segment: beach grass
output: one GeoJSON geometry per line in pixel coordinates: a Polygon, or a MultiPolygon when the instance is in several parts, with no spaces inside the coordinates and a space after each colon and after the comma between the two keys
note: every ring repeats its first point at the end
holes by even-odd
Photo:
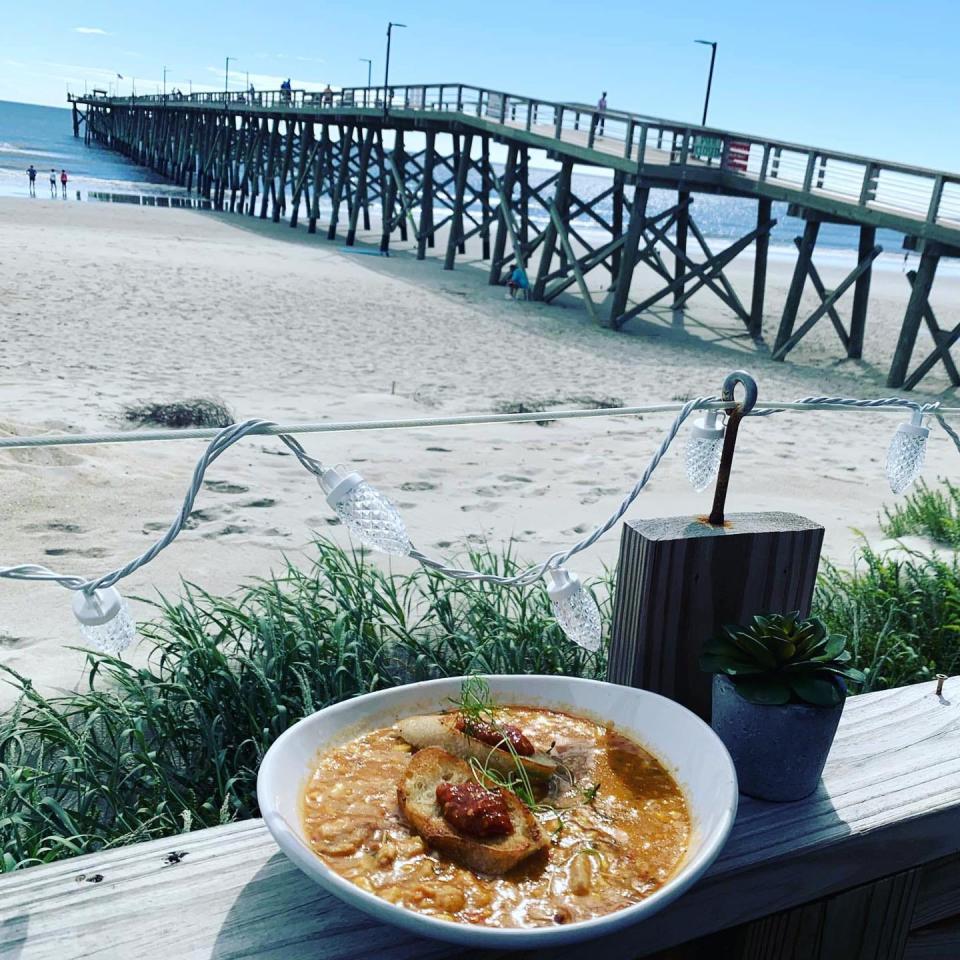
{"type": "Polygon", "coordinates": [[[901,537],[913,534],[925,536],[939,544],[960,549],[960,487],[947,480],[942,480],[940,488],[932,489],[921,479],[915,490],[892,508],[884,508],[883,515],[880,519],[881,528],[887,537],[901,537]]]}
{"type": "MultiPolygon", "coordinates": [[[[47,698],[9,667],[0,673],[20,691],[15,706],[0,718],[0,868],[8,871],[69,856],[256,816],[255,773],[268,746],[296,720],[326,705],[370,691],[434,677],[484,673],[534,673],[605,677],[606,650],[591,654],[568,641],[557,626],[544,591],[506,589],[468,581],[453,581],[421,568],[411,574],[388,574],[365,554],[322,539],[316,542],[316,560],[305,570],[288,561],[278,575],[254,583],[233,597],[216,596],[187,583],[179,600],[156,600],[154,618],[139,626],[148,661],[139,667],[119,658],[88,652],[86,686],[76,693],[47,698]]],[[[897,558],[864,548],[853,570],[823,562],[813,607],[831,631],[847,635],[855,666],[867,673],[866,691],[898,686],[960,671],[960,568],[955,554],[948,558],[905,551],[897,558]]],[[[475,550],[465,560],[478,569],[511,575],[520,565],[510,546],[503,551],[475,550]]],[[[609,572],[590,585],[607,623],[611,615],[613,575],[609,572]]]]}
{"type": "MultiPolygon", "coordinates": [[[[444,578],[422,569],[411,575],[387,575],[361,552],[349,552],[321,539],[313,566],[305,572],[290,562],[278,576],[254,584],[234,598],[216,597],[188,584],[178,602],[159,600],[156,617],[139,628],[149,652],[147,667],[136,667],[122,659],[88,652],[89,679],[80,693],[47,698],[10,668],[2,671],[21,691],[15,707],[0,719],[0,828],[3,870],[52,861],[66,856],[256,816],[255,782],[258,765],[267,748],[287,727],[314,710],[361,693],[440,676],[479,673],[533,673],[604,676],[605,653],[590,654],[568,641],[555,623],[544,591],[512,590],[444,578]]],[[[511,549],[474,551],[467,559],[476,568],[508,575],[519,568],[511,549]]],[[[610,576],[594,586],[603,616],[610,619],[610,576]]]]}

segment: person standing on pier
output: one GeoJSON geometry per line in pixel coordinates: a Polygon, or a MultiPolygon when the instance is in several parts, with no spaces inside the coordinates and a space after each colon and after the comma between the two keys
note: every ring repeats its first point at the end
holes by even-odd
{"type": "Polygon", "coordinates": [[[596,124],[597,136],[602,138],[604,131],[605,114],[607,107],[607,92],[603,91],[597,105],[597,115],[595,119],[596,124]]]}
{"type": "Polygon", "coordinates": [[[37,172],[33,164],[31,164],[27,170],[27,173],[29,181],[29,196],[36,197],[35,188],[35,184],[37,172]]]}
{"type": "Polygon", "coordinates": [[[62,188],[62,198],[65,199],[67,198],[67,190],[68,176],[64,168],[61,171],[60,180],[62,188]]]}
{"type": "Polygon", "coordinates": [[[55,199],[57,195],[57,177],[55,168],[51,168],[49,178],[51,197],[55,199]]]}

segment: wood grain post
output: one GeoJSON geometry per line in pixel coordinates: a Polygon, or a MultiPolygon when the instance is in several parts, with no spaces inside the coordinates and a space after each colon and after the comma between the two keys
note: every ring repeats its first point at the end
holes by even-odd
{"type": "Polygon", "coordinates": [[[897,388],[904,384],[924,312],[926,308],[940,258],[939,252],[935,247],[929,246],[924,248],[905,314],[903,324],[887,381],[887,386],[897,388]]]}
{"type": "MultiPolygon", "coordinates": [[[[855,285],[848,347],[847,354],[849,358],[862,358],[862,353],[872,271],[872,266],[866,269],[857,280],[855,285]]],[[[869,255],[876,243],[876,226],[861,225],[859,232],[859,240],[858,263],[863,262],[869,255]]]]}
{"type": "Polygon", "coordinates": [[[672,309],[677,310],[682,309],[684,297],[684,279],[687,262],[687,241],[689,218],[690,191],[686,190],[680,190],[677,195],[679,208],[676,220],[676,245],[674,279],[679,285],[675,288],[672,309]]]}
{"type": "Polygon", "coordinates": [[[775,351],[789,340],[792,334],[819,231],[821,221],[814,219],[808,219],[805,225],[803,237],[799,248],[799,252],[775,343],[775,351]]]}
{"type": "Polygon", "coordinates": [[[711,677],[699,670],[698,660],[703,644],[727,623],[744,623],[756,614],[798,611],[804,616],[809,614],[824,532],[822,526],[801,516],[783,513],[729,514],[723,527],[711,527],[702,518],[682,517],[638,520],[623,525],[607,676],[611,682],[644,688],[676,700],[709,721],[711,700],[711,677]]]}
{"type": "MultiPolygon", "coordinates": [[[[749,333],[755,339],[759,339],[762,335],[762,330],[769,242],[769,230],[758,234],[755,243],[755,255],[752,296],[749,327],[749,333]]],[[[757,228],[759,229],[771,219],[772,201],[767,198],[759,198],[757,208],[757,228]]]]}

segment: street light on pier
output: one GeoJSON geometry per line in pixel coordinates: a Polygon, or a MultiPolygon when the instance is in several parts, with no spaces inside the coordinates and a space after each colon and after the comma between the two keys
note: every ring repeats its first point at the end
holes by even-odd
{"type": "Polygon", "coordinates": [[[229,65],[232,59],[235,63],[239,58],[227,56],[225,59],[225,94],[227,94],[229,89],[229,65]]]}
{"type": "Polygon", "coordinates": [[[391,37],[393,27],[406,28],[407,25],[400,23],[388,22],[385,68],[384,95],[384,116],[388,114],[390,96],[389,91],[389,65],[390,59],[391,37]]]}
{"type": "Polygon", "coordinates": [[[163,66],[163,95],[166,99],[166,82],[167,78],[168,70],[167,66],[163,66]]]}
{"type": "Polygon", "coordinates": [[[706,126],[708,109],[716,54],[718,43],[714,41],[700,40],[696,40],[695,43],[711,46],[712,50],[703,113],[702,122],[701,126],[706,126]]]}
{"type": "Polygon", "coordinates": [[[365,62],[368,66],[367,88],[369,89],[372,84],[372,59],[364,58],[359,58],[360,62],[365,62]]]}

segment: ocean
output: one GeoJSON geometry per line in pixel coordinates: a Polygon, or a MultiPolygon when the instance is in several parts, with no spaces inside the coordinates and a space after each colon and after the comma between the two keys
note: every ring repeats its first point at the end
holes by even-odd
{"type": "MultiPolygon", "coordinates": [[[[31,162],[38,168],[37,198],[49,200],[48,176],[50,169],[66,169],[70,179],[68,199],[94,200],[93,194],[104,193],[151,196],[189,196],[184,189],[170,185],[156,174],[103,147],[85,146],[82,138],[73,138],[71,112],[67,109],[0,101],[0,196],[28,197],[27,168],[31,162]]],[[[695,194],[691,212],[703,234],[714,241],[732,241],[751,231],[755,227],[756,203],[741,198],[695,194]]],[[[853,263],[858,240],[856,227],[823,223],[818,240],[818,255],[853,263]]],[[[773,215],[778,221],[771,234],[771,247],[784,256],[794,256],[793,238],[802,234],[803,221],[786,216],[786,203],[773,203],[773,215]]],[[[878,229],[877,241],[886,251],[877,264],[902,268],[902,234],[878,229]]],[[[610,185],[609,177],[576,173],[572,189],[585,200],[601,193],[610,185]]],[[[650,207],[652,211],[665,209],[677,202],[673,193],[655,190],[651,192],[650,207]]],[[[610,198],[598,205],[598,212],[609,221],[613,209],[610,198]]],[[[688,248],[697,260],[696,243],[691,235],[688,248]]]]}

